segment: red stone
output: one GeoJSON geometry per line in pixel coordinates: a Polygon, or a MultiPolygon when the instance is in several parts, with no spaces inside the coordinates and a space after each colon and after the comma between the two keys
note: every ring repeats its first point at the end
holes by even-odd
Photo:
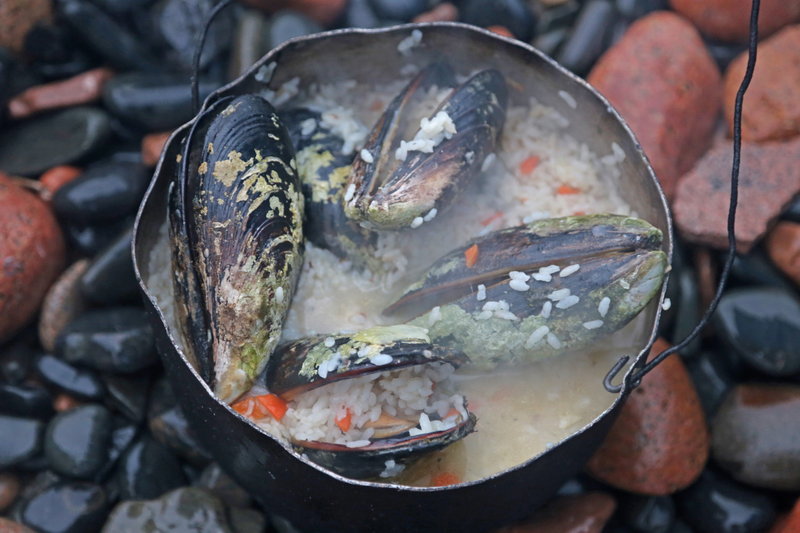
{"type": "Polygon", "coordinates": [[[48,170],[40,176],[39,183],[41,184],[40,195],[44,200],[49,201],[58,189],[77,178],[82,173],[81,169],[73,166],[61,165],[52,168],[48,170]]]}
{"type": "MultiPolygon", "coordinates": [[[[678,354],[673,354],[642,379],[642,384],[631,393],[605,441],[587,464],[588,473],[614,487],[631,492],[649,495],[667,495],[687,487],[700,475],[706,463],[709,452],[709,435],[704,415],[695,389],[685,367],[678,354]]],[[[670,346],[659,338],[651,351],[650,358],[670,346]]]]}
{"type": "Polygon", "coordinates": [[[800,533],[800,499],[798,499],[791,510],[788,515],[780,517],[769,531],[769,533],[800,533]]]}
{"type": "MultiPolygon", "coordinates": [[[[757,60],[753,78],[743,101],[742,116],[742,136],[743,140],[758,141],[786,139],[800,134],[800,25],[793,25],[784,29],[777,34],[759,44],[757,60]]],[[[736,95],[745,72],[747,61],[747,53],[743,53],[730,64],[724,76],[724,110],[730,131],[733,132],[734,103],[736,95]]],[[[800,10],[800,2],[785,2],[797,5],[800,10]]]]}
{"type": "Polygon", "coordinates": [[[39,316],[39,338],[43,348],[49,352],[54,352],[56,339],[66,325],[83,312],[87,306],[86,300],[82,295],[79,282],[89,265],[89,259],[83,259],[77,261],[64,271],[50,288],[47,293],[42,304],[39,316]]]}
{"type": "Polygon", "coordinates": [[[60,228],[48,205],[37,196],[13,183],[7,176],[0,175],[0,262],[0,344],[8,339],[31,319],[37,310],[49,287],[65,266],[65,244],[60,228]]]}
{"type": "Polygon", "coordinates": [[[143,163],[147,166],[153,167],[157,164],[165,145],[171,134],[171,132],[160,132],[156,133],[152,133],[144,136],[141,143],[142,159],[143,163]]]}
{"type": "Polygon", "coordinates": [[[94,102],[100,98],[104,84],[113,76],[113,71],[107,68],[97,68],[82,73],[71,78],[29,88],[10,100],[8,104],[9,116],[16,119],[24,118],[43,111],[72,106],[94,102]]]}
{"type": "Polygon", "coordinates": [[[239,0],[243,3],[269,13],[273,13],[282,9],[291,9],[302,13],[308,16],[324,26],[332,24],[343,12],[347,4],[347,0],[239,0]]]}
{"type": "Polygon", "coordinates": [[[4,518],[0,517],[0,532],[5,533],[35,533],[33,530],[17,522],[4,518]]]}
{"type": "MultiPolygon", "coordinates": [[[[698,285],[701,303],[704,309],[708,307],[713,299],[717,289],[717,268],[716,259],[709,249],[705,248],[697,248],[693,255],[693,259],[695,270],[697,274],[698,285]]],[[[703,334],[708,334],[711,328],[706,328],[703,334]]]]}
{"type": "MultiPolygon", "coordinates": [[[[749,26],[751,7],[751,0],[670,0],[671,6],[694,23],[703,33],[711,37],[724,41],[746,43],[749,36],[749,26]]],[[[800,3],[795,0],[761,0],[759,15],[759,36],[763,38],[773,33],[784,26],[800,20],[800,3]]]]}
{"type": "Polygon", "coordinates": [[[49,23],[52,19],[53,9],[51,0],[1,0],[0,5],[0,46],[8,48],[14,52],[20,52],[23,47],[25,37],[32,27],[38,23],[49,23]]]}
{"type": "Polygon", "coordinates": [[[789,222],[780,222],[771,230],[767,238],[766,243],[768,253],[773,262],[789,277],[795,281],[795,283],[800,284],[800,224],[789,222]]]}
{"type": "Polygon", "coordinates": [[[53,407],[56,412],[62,412],[70,410],[83,404],[78,400],[73,397],[63,393],[60,393],[53,401],[53,407]]]}
{"type": "Polygon", "coordinates": [[[616,108],[627,122],[642,145],[667,196],[672,197],[677,179],[692,167],[710,145],[720,105],[721,95],[720,73],[695,28],[683,18],[671,12],[657,12],[636,21],[616,44],[601,57],[587,78],[616,108]]]}
{"type": "Polygon", "coordinates": [[[553,499],[543,507],[535,512],[531,518],[518,524],[502,528],[494,533],[601,533],[605,524],[614,512],[616,505],[614,498],[606,493],[596,492],[582,494],[561,496],[553,499]]]}
{"type": "MultiPolygon", "coordinates": [[[[19,479],[14,475],[10,473],[5,472],[0,474],[0,512],[4,511],[16,500],[20,487],[19,479]]],[[[4,531],[1,528],[0,531],[4,531]]]]}
{"type": "MultiPolygon", "coordinates": [[[[800,163],[800,136],[792,141],[756,144],[743,142],[742,149],[739,183],[739,201],[735,229],[739,252],[746,253],[765,232],[771,222],[800,189],[800,174],[797,170],[800,163]]],[[[689,241],[719,248],[727,248],[727,217],[729,202],[732,155],[732,141],[715,145],[679,182],[672,207],[676,224],[682,235],[689,241]]]]}
{"type": "Polygon", "coordinates": [[[454,4],[447,2],[443,2],[432,9],[419,15],[412,20],[416,23],[439,22],[447,22],[456,21],[458,18],[458,9],[454,4]]]}

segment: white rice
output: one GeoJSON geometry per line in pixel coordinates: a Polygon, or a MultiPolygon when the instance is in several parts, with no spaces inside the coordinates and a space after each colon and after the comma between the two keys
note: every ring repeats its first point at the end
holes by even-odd
{"type": "Polygon", "coordinates": [[[604,322],[601,320],[595,320],[591,321],[588,321],[583,323],[583,327],[589,330],[591,330],[599,328],[603,326],[604,322]]]}
{"type": "Polygon", "coordinates": [[[423,36],[422,32],[418,29],[414,29],[409,36],[405,38],[398,43],[397,50],[403,55],[410,55],[411,51],[414,47],[418,46],[421,41],[423,36]]]}
{"type": "Polygon", "coordinates": [[[566,277],[576,272],[580,269],[580,265],[578,264],[572,264],[562,269],[559,274],[560,277],[566,277]]]}
{"type": "Polygon", "coordinates": [[[609,309],[611,301],[609,297],[603,297],[599,303],[598,308],[598,312],[601,317],[605,317],[609,309]]]}

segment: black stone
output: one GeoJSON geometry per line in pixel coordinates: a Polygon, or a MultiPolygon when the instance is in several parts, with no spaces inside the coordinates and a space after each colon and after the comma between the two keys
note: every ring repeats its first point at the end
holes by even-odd
{"type": "Polygon", "coordinates": [[[236,507],[228,507],[227,512],[228,520],[234,533],[262,533],[266,528],[266,518],[264,514],[256,509],[236,507]]]}
{"type": "Polygon", "coordinates": [[[345,22],[347,27],[362,28],[378,28],[381,24],[380,19],[375,12],[370,4],[370,0],[348,0],[347,7],[345,13],[345,22]]]}
{"type": "Polygon", "coordinates": [[[10,384],[19,384],[23,382],[30,372],[35,356],[35,352],[29,343],[24,340],[18,340],[0,348],[0,377],[6,382],[10,384]]]}
{"type": "Polygon", "coordinates": [[[381,18],[394,21],[408,22],[416,16],[428,10],[429,6],[428,0],[370,0],[370,3],[376,14],[381,18]]]}
{"type": "Polygon", "coordinates": [[[687,362],[687,369],[693,381],[707,419],[713,417],[728,391],[734,386],[735,380],[725,358],[712,352],[705,352],[687,362]]]}
{"type": "Polygon", "coordinates": [[[178,405],[168,381],[162,377],[154,386],[151,395],[148,413],[148,427],[155,438],[164,445],[169,447],[177,454],[195,465],[205,465],[211,460],[210,455],[195,437],[193,429],[178,405]]]}
{"type": "Polygon", "coordinates": [[[17,174],[29,176],[37,175],[54,166],[71,163],[81,159],[106,142],[110,133],[108,115],[102,110],[90,107],[74,107],[65,110],[28,120],[6,129],[0,136],[0,170],[10,174],[17,174]]]}
{"type": "Polygon", "coordinates": [[[734,259],[731,269],[731,275],[732,281],[738,285],[765,285],[777,288],[789,292],[793,292],[795,288],[793,284],[782,273],[766,256],[766,254],[761,247],[757,247],[748,254],[737,254],[734,259]]]}
{"type": "Polygon", "coordinates": [[[707,49],[721,71],[725,71],[730,63],[737,57],[747,50],[746,45],[717,42],[708,39],[705,44],[707,49]]]}
{"type": "Polygon", "coordinates": [[[561,28],[540,35],[535,38],[532,44],[533,46],[549,56],[554,56],[559,48],[565,41],[568,35],[568,28],[561,28]]]}
{"type": "Polygon", "coordinates": [[[578,74],[585,74],[610,43],[611,30],[618,15],[613,4],[607,0],[590,0],[583,7],[574,26],[571,34],[557,56],[558,62],[568,69],[578,74]]]}
{"type": "Polygon", "coordinates": [[[218,463],[210,463],[202,472],[199,478],[193,483],[196,487],[205,489],[212,493],[228,506],[239,507],[247,507],[252,504],[252,500],[248,493],[223,471],[218,463]]]}
{"type": "Polygon", "coordinates": [[[292,38],[319,32],[323,29],[318,23],[301,13],[289,10],[284,10],[273,15],[269,28],[268,47],[272,48],[276,47],[283,42],[292,38]]]}
{"type": "Polygon", "coordinates": [[[212,495],[200,489],[185,487],[168,493],[158,500],[148,501],[129,501],[119,504],[114,510],[105,525],[104,531],[113,532],[122,531],[126,532],[151,531],[181,531],[203,533],[236,533],[231,527],[226,517],[224,504],[212,495]]]}
{"type": "Polygon", "coordinates": [[[111,14],[120,15],[147,8],[152,4],[154,0],[91,0],[91,2],[104,11],[111,14]]]}
{"type": "Polygon", "coordinates": [[[717,331],[729,347],[739,355],[740,360],[753,368],[772,376],[790,376],[800,372],[800,301],[792,295],[773,288],[748,288],[728,291],[721,300],[714,318],[717,331]]]}
{"type": "MultiPolygon", "coordinates": [[[[105,464],[95,476],[95,480],[105,480],[114,469],[118,460],[127,450],[138,436],[140,431],[138,426],[121,417],[114,417],[112,425],[113,427],[111,434],[107,451],[107,460],[105,464]]],[[[107,485],[108,494],[113,495],[113,500],[118,497],[117,483],[113,481],[107,485]]]]}
{"type": "Polygon", "coordinates": [[[90,224],[80,222],[72,223],[65,222],[62,226],[66,236],[70,244],[75,250],[84,255],[93,256],[111,244],[115,238],[131,224],[133,217],[127,217],[116,220],[102,223],[90,224]]]}
{"type": "Polygon", "coordinates": [[[52,204],[57,214],[68,221],[94,223],[121,218],[135,212],[151,177],[147,168],[140,164],[106,160],[91,165],[77,178],[59,189],[53,197],[52,204]]]}
{"type": "Polygon", "coordinates": [[[50,465],[53,470],[66,476],[90,480],[105,464],[108,457],[107,447],[111,433],[111,414],[105,407],[97,405],[83,405],[59,414],[50,421],[45,435],[44,449],[50,465]]]}
{"type": "Polygon", "coordinates": [[[106,390],[102,380],[90,369],[79,369],[52,355],[44,354],[36,361],[36,369],[38,373],[45,382],[68,394],[77,398],[88,400],[98,400],[105,395],[106,390]]]}
{"type": "MultiPolygon", "coordinates": [[[[700,299],[697,281],[694,271],[688,267],[684,267],[681,271],[671,276],[671,283],[674,279],[679,287],[678,300],[671,300],[674,311],[672,333],[669,339],[673,345],[685,339],[698,323],[704,311],[700,299]]],[[[680,355],[686,360],[695,356],[700,351],[701,337],[698,336],[680,351],[680,355]]]]}
{"type": "Polygon", "coordinates": [[[505,26],[516,38],[527,42],[531,40],[534,35],[537,21],[533,12],[527,2],[523,0],[465,0],[460,7],[460,20],[466,23],[484,27],[495,25],[505,26]]]}
{"type": "Polygon", "coordinates": [[[684,522],[678,519],[673,525],[669,532],[670,533],[693,533],[693,530],[684,522]]]}
{"type": "Polygon", "coordinates": [[[538,11],[538,18],[536,34],[538,36],[551,31],[561,29],[567,29],[572,25],[581,9],[580,3],[576,0],[567,0],[560,4],[542,9],[538,11]]]}
{"type": "Polygon", "coordinates": [[[101,486],[84,482],[60,482],[51,486],[25,502],[21,510],[22,522],[42,533],[81,533],[93,531],[99,531],[110,509],[110,503],[105,491],[101,486]]]}
{"type": "Polygon", "coordinates": [[[20,384],[20,385],[0,383],[0,413],[15,416],[42,419],[48,419],[53,413],[53,408],[52,406],[53,398],[50,392],[46,389],[37,385],[20,384]]]}
{"type": "Polygon", "coordinates": [[[143,309],[130,307],[116,307],[89,311],[78,317],[63,329],[56,342],[56,352],[68,362],[82,364],[103,371],[122,373],[132,373],[148,367],[156,363],[158,358],[154,345],[153,330],[143,309]]]}
{"type": "MultiPolygon", "coordinates": [[[[146,131],[160,131],[172,129],[191,119],[194,113],[192,107],[191,87],[187,76],[140,72],[117,75],[105,85],[103,91],[103,104],[113,115],[146,131]]],[[[216,83],[202,80],[199,86],[201,101],[217,87],[216,83]]]]}
{"type": "Polygon", "coordinates": [[[138,286],[136,282],[131,251],[132,228],[128,228],[116,239],[95,257],[80,280],[80,288],[83,295],[90,301],[97,304],[108,305],[126,303],[138,297],[138,286]]]}
{"type": "Polygon", "coordinates": [[[798,195],[793,198],[791,202],[786,206],[781,214],[780,219],[783,220],[795,222],[800,222],[800,195],[798,195]]]}
{"type": "MultiPolygon", "coordinates": [[[[5,103],[8,99],[29,87],[38,84],[40,81],[11,51],[3,47],[0,47],[0,102],[5,108],[5,103]]],[[[5,111],[0,111],[1,115],[5,111]]]]}
{"type": "Polygon", "coordinates": [[[111,65],[121,70],[153,70],[159,68],[158,63],[146,46],[138,40],[136,36],[113,18],[87,0],[63,0],[59,3],[61,16],[73,30],[76,36],[82,40],[86,46],[103,58],[111,65]]]}
{"type": "Polygon", "coordinates": [[[769,497],[761,493],[751,490],[707,469],[693,485],[678,495],[678,507],[681,518],[699,533],[761,533],[773,522],[775,514],[774,504],[769,497]]]}
{"type": "Polygon", "coordinates": [[[58,63],[69,62],[71,58],[71,48],[75,49],[74,45],[70,46],[68,33],[64,27],[59,25],[41,24],[37,24],[29,30],[25,37],[23,45],[25,54],[28,60],[35,62],[54,63],[58,63]]]}
{"type": "Polygon", "coordinates": [[[149,499],[156,498],[171,490],[184,485],[186,481],[179,459],[166,447],[148,436],[144,436],[131,446],[120,459],[117,470],[116,483],[122,499],[149,499]]]}
{"type": "Polygon", "coordinates": [[[655,11],[668,9],[668,4],[667,0],[616,0],[615,3],[617,9],[622,16],[631,20],[640,18],[649,13],[655,11]]]}
{"type": "Polygon", "coordinates": [[[0,470],[24,461],[35,456],[40,451],[43,430],[44,426],[41,421],[28,418],[13,417],[0,415],[0,463],[0,470]]]}
{"type": "Polygon", "coordinates": [[[624,523],[634,531],[640,533],[669,533],[675,519],[675,506],[670,496],[651,496],[631,495],[624,498],[621,507],[621,515],[624,523]]]}
{"type": "Polygon", "coordinates": [[[106,379],[106,383],[108,390],[107,402],[112,407],[132,421],[137,422],[141,422],[145,419],[147,408],[148,394],[150,387],[151,379],[149,374],[143,374],[132,376],[123,376],[109,375],[106,379]]]}

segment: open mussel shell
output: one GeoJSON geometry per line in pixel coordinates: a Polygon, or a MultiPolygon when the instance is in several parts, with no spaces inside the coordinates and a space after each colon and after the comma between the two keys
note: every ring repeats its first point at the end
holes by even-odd
{"type": "MultiPolygon", "coordinates": [[[[174,321],[173,294],[169,281],[166,236],[168,187],[178,169],[176,159],[190,124],[178,129],[168,141],[137,218],[133,249],[136,274],[156,327],[158,348],[176,395],[198,437],[231,476],[272,512],[286,518],[305,531],[398,531],[441,530],[482,531],[523,518],[547,499],[585,463],[604,438],[629,390],[625,386],[612,405],[589,425],[522,464],[481,480],[447,487],[419,488],[352,480],[328,471],[269,436],[218,399],[187,359],[174,321]]],[[[621,176],[616,184],[619,194],[638,214],[663,232],[662,250],[671,257],[672,229],[666,201],[639,144],[615,110],[591,87],[527,44],[458,23],[434,23],[402,26],[377,30],[339,30],[287,41],[259,61],[243,77],[208,97],[205,107],[225,96],[262,92],[266,88],[263,81],[275,65],[268,83],[273,90],[297,76],[300,84],[337,82],[351,79],[392,80],[409,61],[423,66],[445,55],[458,72],[469,73],[482,68],[495,68],[511,79],[510,103],[527,103],[530,96],[559,110],[570,122],[569,133],[596,153],[611,153],[614,143],[627,155],[620,164],[621,176]],[[399,54],[396,45],[414,29],[423,31],[422,42],[407,56],[399,54]]],[[[635,356],[634,367],[641,366],[655,337],[663,291],[639,316],[645,326],[636,336],[642,348],[635,356]]]]}

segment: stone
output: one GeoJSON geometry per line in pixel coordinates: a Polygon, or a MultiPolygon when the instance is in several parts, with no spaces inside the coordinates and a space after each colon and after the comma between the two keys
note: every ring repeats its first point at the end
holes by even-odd
{"type": "Polygon", "coordinates": [[[466,23],[484,27],[496,25],[505,27],[517,38],[527,42],[533,38],[537,20],[529,5],[523,0],[466,0],[460,4],[459,10],[461,21],[466,23]]]}
{"type": "Polygon", "coordinates": [[[104,85],[114,74],[109,68],[96,68],[68,79],[54,82],[43,85],[29,88],[9,101],[8,106],[9,117],[16,119],[22,119],[37,113],[49,110],[90,103],[99,99],[104,85]]]}
{"type": "Polygon", "coordinates": [[[102,110],[90,107],[74,107],[28,120],[7,128],[0,135],[0,170],[10,174],[27,175],[37,175],[52,167],[74,162],[86,156],[105,143],[111,133],[111,125],[107,114],[102,110]]]}
{"type": "Polygon", "coordinates": [[[537,36],[532,43],[533,46],[546,54],[551,56],[555,54],[558,49],[566,39],[569,33],[567,28],[560,28],[537,36]]]}
{"type": "MultiPolygon", "coordinates": [[[[723,41],[746,43],[749,36],[749,26],[751,7],[751,0],[670,0],[671,7],[690,20],[705,34],[723,41]]],[[[800,4],[794,1],[778,0],[762,0],[760,5],[759,18],[759,37],[763,39],[786,25],[800,20],[800,4]]]]}
{"type": "Polygon", "coordinates": [[[35,419],[15,417],[0,415],[0,434],[4,436],[0,441],[0,471],[22,462],[35,456],[41,449],[41,439],[43,431],[43,423],[35,419]]]}
{"type": "Polygon", "coordinates": [[[711,54],[720,70],[724,72],[735,58],[741,55],[747,49],[746,45],[723,43],[718,41],[706,40],[706,46],[711,54]]]}
{"type": "Polygon", "coordinates": [[[615,6],[622,16],[630,20],[634,20],[642,17],[654,11],[663,10],[667,8],[667,0],[615,0],[615,6]]]}
{"type": "Polygon", "coordinates": [[[86,223],[82,222],[64,223],[64,229],[67,239],[71,246],[84,255],[93,256],[109,245],[123,231],[132,224],[134,217],[129,215],[128,217],[108,221],[104,223],[86,223]]]}
{"type": "Polygon", "coordinates": [[[142,151],[142,161],[145,166],[150,167],[154,167],[158,162],[165,146],[172,132],[158,132],[145,135],[142,139],[141,147],[142,151]]]}
{"type": "Polygon", "coordinates": [[[731,390],[721,405],[712,423],[712,456],[718,465],[730,474],[734,479],[752,486],[770,489],[796,491],[800,489],[800,386],[787,384],[740,384],[731,390]]]}
{"type": "MultiPolygon", "coordinates": [[[[699,399],[684,365],[679,356],[673,355],[665,360],[645,377],[639,387],[632,391],[604,442],[587,464],[587,470],[594,477],[616,488],[639,494],[658,496],[670,494],[691,484],[704,468],[709,453],[709,436],[699,399]]],[[[660,338],[654,345],[650,353],[651,358],[670,346],[660,338]]]]}
{"type": "Polygon", "coordinates": [[[52,402],[53,398],[50,392],[42,386],[34,384],[12,384],[0,383],[0,412],[7,415],[47,420],[53,413],[52,402]]]}
{"type": "Polygon", "coordinates": [[[346,26],[356,28],[376,28],[381,25],[381,21],[370,4],[370,0],[348,0],[344,17],[346,26]]]}
{"type": "Polygon", "coordinates": [[[57,352],[66,362],[79,363],[98,370],[119,373],[132,373],[153,365],[158,361],[152,328],[144,310],[132,307],[118,307],[93,310],[85,313],[72,322],[63,330],[56,343],[57,352]]]}
{"type": "Polygon", "coordinates": [[[142,375],[123,376],[110,375],[106,377],[106,384],[108,391],[106,399],[109,405],[128,418],[137,423],[142,422],[146,417],[148,397],[151,380],[150,374],[140,374],[142,375]]]}
{"type": "Polygon", "coordinates": [[[36,533],[31,529],[17,522],[15,522],[6,518],[0,517],[0,531],[3,531],[5,533],[36,533]]]}
{"type": "Polygon", "coordinates": [[[556,57],[557,61],[570,70],[578,74],[585,74],[609,44],[610,32],[618,15],[610,0],[590,0],[582,8],[569,36],[556,57]]]}
{"type": "MultiPolygon", "coordinates": [[[[20,491],[20,483],[18,477],[13,474],[6,472],[2,472],[0,475],[0,513],[5,512],[16,499],[20,491]]],[[[3,526],[1,521],[0,521],[0,526],[3,526]]],[[[0,531],[5,531],[1,527],[0,531]]]]}
{"type": "Polygon", "coordinates": [[[60,165],[47,170],[40,176],[39,181],[42,187],[40,194],[41,198],[46,201],[50,201],[58,189],[77,178],[82,172],[81,168],[67,165],[60,165]]]}
{"type": "Polygon", "coordinates": [[[753,287],[729,290],[723,295],[713,319],[716,330],[720,337],[734,354],[749,367],[772,376],[792,376],[800,373],[800,300],[792,294],[773,288],[753,287]]]}
{"type": "Polygon", "coordinates": [[[791,222],[779,222],[770,232],[766,240],[766,248],[770,258],[779,269],[787,276],[793,280],[796,284],[800,285],[800,224],[791,222]]]}
{"type": "Polygon", "coordinates": [[[431,3],[426,0],[369,0],[372,6],[378,16],[385,20],[408,22],[413,18],[427,10],[431,3]]]}
{"type": "Polygon", "coordinates": [[[200,489],[187,487],[175,490],[156,500],[144,501],[128,501],[117,504],[103,528],[103,533],[116,533],[122,531],[190,531],[198,533],[234,533],[225,515],[224,505],[217,498],[200,489]]]}
{"type": "Polygon", "coordinates": [[[21,510],[22,522],[42,533],[81,533],[89,531],[97,531],[102,525],[110,509],[110,502],[107,494],[101,486],[84,482],[60,482],[44,490],[25,502],[21,510]]]}
{"type": "Polygon", "coordinates": [[[261,512],[255,509],[250,508],[232,507],[227,509],[229,522],[234,533],[264,533],[267,523],[266,516],[261,512]]]}
{"type": "Polygon", "coordinates": [[[705,352],[687,362],[687,369],[691,377],[706,416],[709,420],[714,415],[728,392],[735,384],[734,376],[728,367],[729,363],[719,354],[712,352],[705,352]]]}
{"type": "Polygon", "coordinates": [[[792,508],[790,512],[775,522],[769,532],[770,533],[797,533],[800,529],[800,500],[798,500],[792,508]]]}
{"type": "Polygon", "coordinates": [[[300,13],[288,10],[284,10],[274,14],[270,21],[267,44],[270,49],[276,47],[285,41],[296,37],[303,36],[322,31],[323,28],[312,19],[300,13]]]}
{"type": "MultiPolygon", "coordinates": [[[[787,139],[800,134],[800,24],[786,28],[777,34],[759,44],[758,59],[742,112],[742,140],[763,142],[761,141],[787,139]]],[[[747,52],[736,57],[725,72],[723,98],[725,115],[731,133],[733,126],[735,97],[744,74],[747,62],[747,52]]],[[[800,3],[796,9],[800,14],[800,3]]],[[[786,1],[786,5],[796,3],[786,1]]]]}
{"type": "Polygon", "coordinates": [[[562,28],[570,29],[581,10],[581,4],[576,0],[569,0],[561,4],[547,8],[538,10],[536,36],[540,36],[545,33],[562,28]]]}
{"type": "MultiPolygon", "coordinates": [[[[678,272],[673,272],[670,278],[670,284],[674,279],[679,289],[679,298],[671,300],[675,313],[670,340],[675,344],[684,340],[695,327],[701,319],[704,310],[701,304],[697,281],[694,271],[687,266],[678,272]]],[[[681,356],[686,360],[695,356],[700,349],[701,337],[699,336],[681,350],[681,356]]]]}
{"type": "Polygon", "coordinates": [[[655,12],[634,22],[622,39],[602,55],[586,79],[611,102],[630,126],[642,145],[667,196],[673,195],[678,178],[688,171],[709,147],[720,107],[721,89],[720,74],[696,30],[684,18],[668,12],[655,12]]]}
{"type": "MultiPolygon", "coordinates": [[[[778,217],[783,208],[800,188],[800,175],[796,171],[797,162],[800,157],[800,137],[792,141],[756,144],[747,142],[742,144],[739,184],[739,201],[735,228],[738,251],[746,254],[766,231],[771,221],[778,217]]],[[[727,247],[727,216],[729,203],[732,141],[723,141],[708,151],[692,170],[682,177],[677,187],[673,204],[673,213],[676,224],[685,240],[722,249],[727,247]]]]}
{"type": "Polygon", "coordinates": [[[614,498],[608,494],[600,492],[590,492],[583,494],[559,496],[553,499],[535,512],[532,517],[518,524],[499,529],[494,533],[601,533],[605,524],[614,512],[616,505],[614,498]]]}
{"type": "Polygon", "coordinates": [[[697,275],[700,298],[703,308],[707,309],[710,305],[713,299],[717,289],[718,277],[718,269],[715,255],[708,248],[702,247],[696,247],[693,256],[693,263],[697,275]]]}
{"type": "Polygon", "coordinates": [[[265,44],[268,24],[268,18],[262,12],[251,9],[242,13],[237,19],[233,37],[232,50],[229,56],[228,79],[235,79],[243,74],[261,57],[268,51],[265,44]]]}
{"type": "Polygon", "coordinates": [[[698,533],[718,533],[722,532],[757,533],[764,531],[774,520],[775,512],[773,501],[766,495],[747,488],[707,469],[694,484],[678,496],[678,506],[681,517],[698,533]]]}
{"type": "Polygon", "coordinates": [[[789,291],[794,290],[794,285],[783,274],[767,256],[762,247],[758,246],[747,254],[737,254],[732,265],[731,272],[732,279],[743,285],[763,285],[770,286],[789,291]]]}
{"type": "Polygon", "coordinates": [[[135,276],[131,251],[132,228],[128,228],[116,239],[94,258],[80,280],[80,290],[84,297],[93,303],[101,305],[110,305],[126,303],[139,298],[139,289],[135,276]]]}
{"type": "Polygon", "coordinates": [[[0,378],[10,384],[22,384],[28,376],[33,364],[35,358],[35,354],[34,350],[24,338],[19,339],[0,348],[0,378]]]}
{"type": "Polygon", "coordinates": [[[78,407],[84,403],[75,398],[65,393],[61,393],[56,396],[53,403],[53,406],[56,412],[64,412],[78,407]]]}
{"type": "Polygon", "coordinates": [[[91,369],[79,369],[52,355],[46,354],[38,358],[36,364],[36,369],[42,380],[58,389],[82,399],[93,400],[102,398],[105,394],[105,386],[98,376],[91,369]]]}
{"type": "Polygon", "coordinates": [[[167,492],[185,484],[186,480],[179,460],[169,449],[148,436],[144,436],[127,449],[119,461],[115,478],[116,484],[122,499],[144,499],[157,498],[167,492]]]}
{"type": "Polygon", "coordinates": [[[22,51],[24,40],[29,31],[37,24],[48,24],[53,18],[53,8],[51,0],[4,0],[0,5],[0,46],[7,48],[17,53],[22,51]]]}
{"type": "Polygon", "coordinates": [[[0,256],[2,263],[0,270],[0,343],[6,341],[33,318],[49,287],[61,272],[65,263],[65,243],[59,226],[47,204],[33,194],[17,185],[9,178],[0,173],[0,256]]]}
{"type": "Polygon", "coordinates": [[[647,496],[631,495],[624,498],[621,504],[621,513],[624,523],[637,533],[672,533],[672,529],[675,519],[675,508],[672,498],[668,496],[647,496]]]}
{"type": "Polygon", "coordinates": [[[111,432],[111,413],[103,406],[89,404],[61,413],[52,419],[48,425],[44,440],[44,450],[50,466],[56,472],[69,477],[83,479],[91,479],[106,463],[108,456],[107,448],[111,432]]]}
{"type": "Polygon", "coordinates": [[[148,427],[156,440],[169,447],[177,454],[193,464],[198,465],[205,465],[211,460],[210,455],[198,441],[193,430],[177,402],[167,380],[163,378],[156,382],[153,388],[148,409],[148,427]]]}
{"type": "Polygon", "coordinates": [[[428,11],[421,13],[412,19],[412,22],[418,23],[433,22],[452,22],[458,20],[459,14],[457,6],[449,2],[443,2],[438,4],[428,11]]]}
{"type": "Polygon", "coordinates": [[[241,508],[251,506],[252,500],[248,493],[223,471],[218,463],[210,463],[202,472],[199,478],[192,485],[207,490],[213,494],[228,506],[241,508]]]}
{"type": "Polygon", "coordinates": [[[80,280],[90,263],[85,258],[77,261],[64,271],[48,290],[40,308],[38,329],[40,343],[47,352],[54,352],[56,339],[64,327],[82,313],[87,308],[87,302],[80,290],[80,280]]]}
{"type": "Polygon", "coordinates": [[[324,27],[327,27],[337,20],[343,13],[347,5],[347,0],[241,0],[246,4],[269,13],[273,13],[282,9],[292,9],[303,13],[311,18],[324,27]]]}

